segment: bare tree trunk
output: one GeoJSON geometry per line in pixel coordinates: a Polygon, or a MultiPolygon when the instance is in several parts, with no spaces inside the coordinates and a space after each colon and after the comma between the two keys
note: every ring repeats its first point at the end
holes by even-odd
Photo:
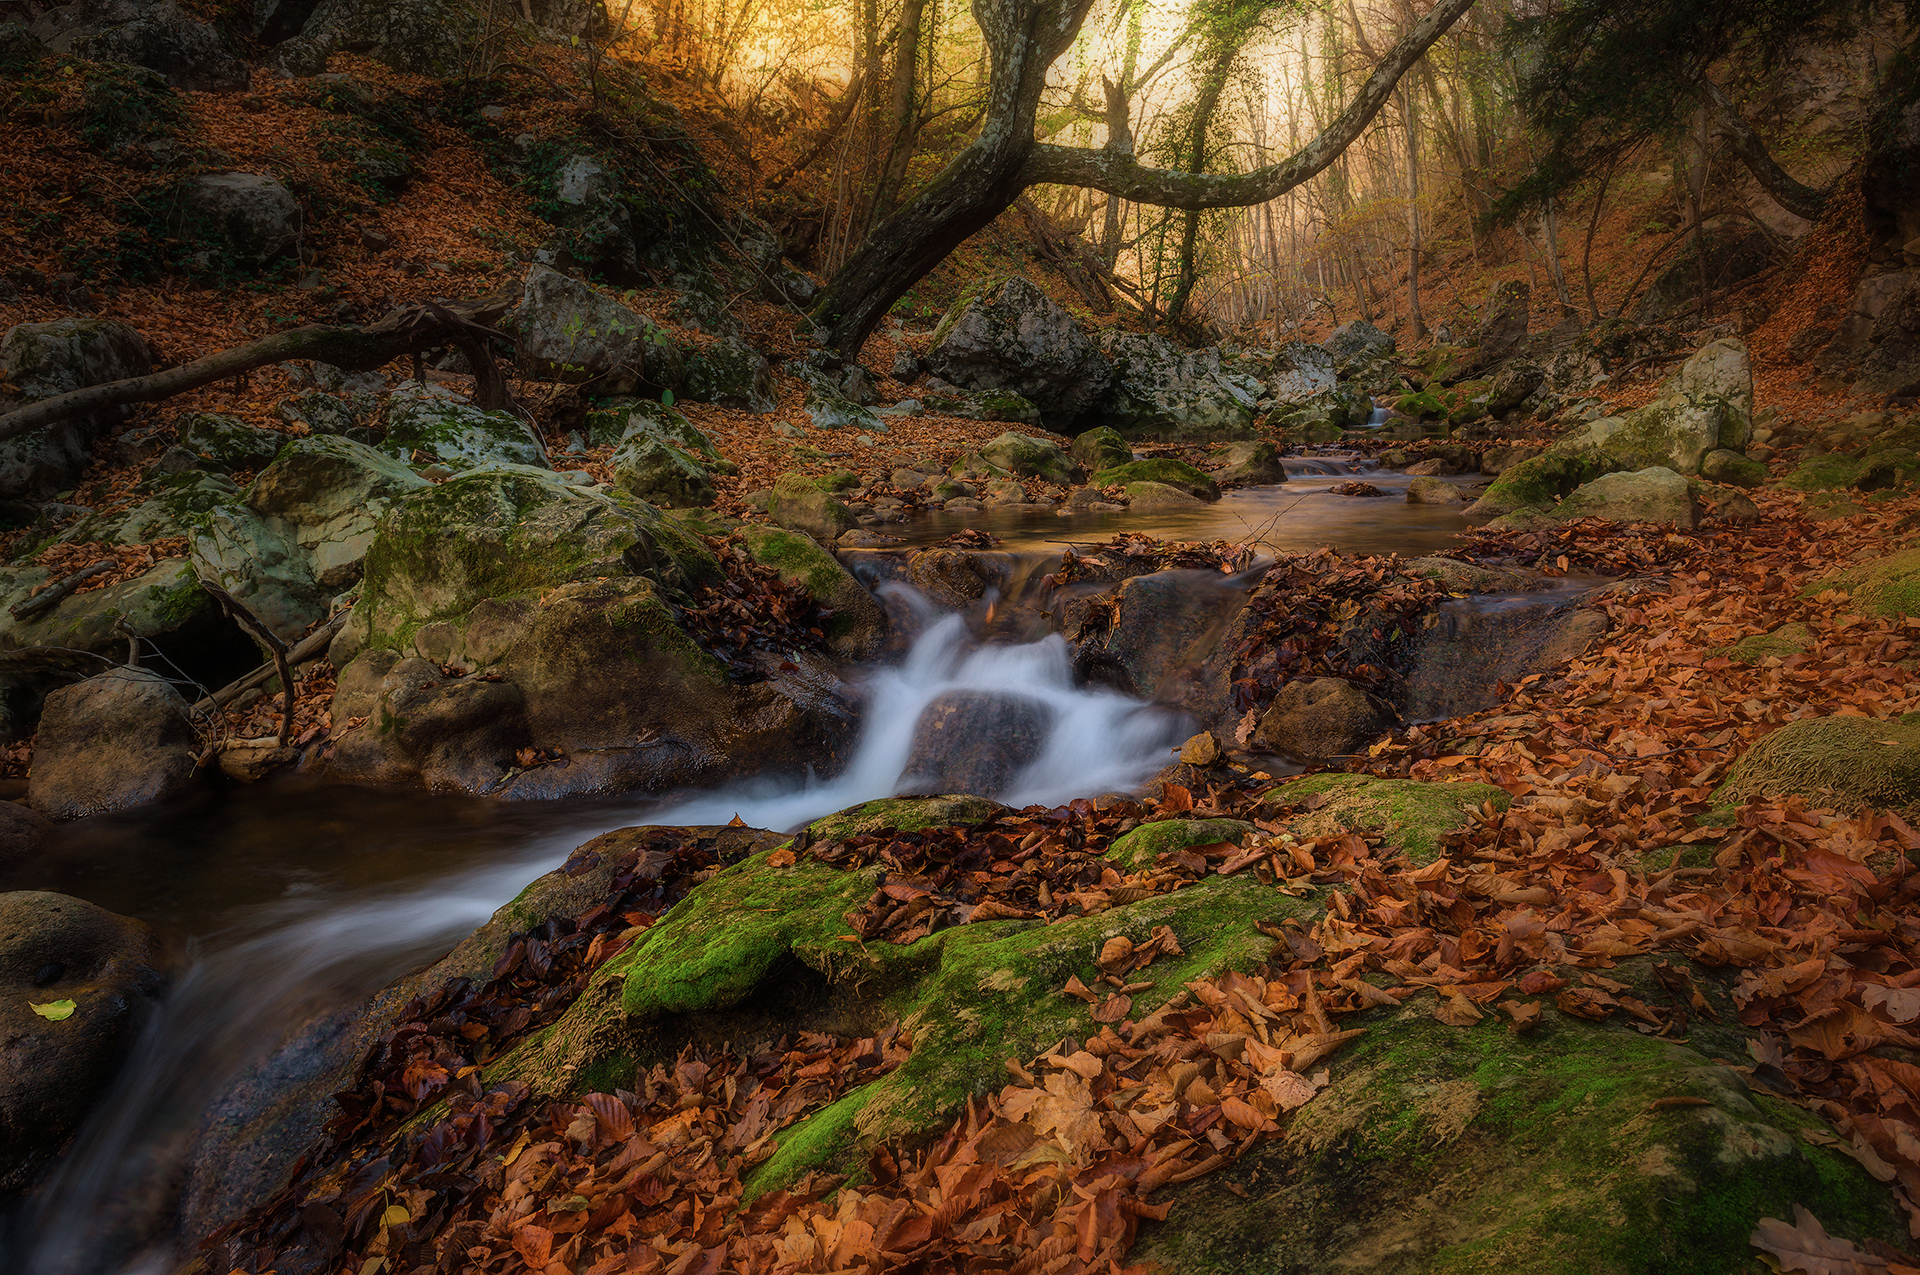
{"type": "Polygon", "coordinates": [[[892,135],[874,205],[876,218],[883,218],[892,211],[906,176],[918,138],[921,114],[917,91],[920,33],[925,0],[902,0],[897,33],[891,104],[892,135]]]}

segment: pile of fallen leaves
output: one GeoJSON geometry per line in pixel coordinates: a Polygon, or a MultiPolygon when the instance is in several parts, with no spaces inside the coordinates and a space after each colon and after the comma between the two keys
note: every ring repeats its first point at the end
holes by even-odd
{"type": "MultiPolygon", "coordinates": [[[[323,658],[296,675],[289,743],[295,747],[304,747],[325,737],[331,728],[332,702],[336,688],[336,671],[323,658]]],[[[277,690],[272,690],[240,704],[229,705],[219,718],[218,735],[227,740],[258,740],[279,735],[286,715],[285,697],[277,690]]]]}
{"type": "Polygon", "coordinates": [[[788,582],[774,569],[755,562],[737,535],[707,540],[725,572],[725,580],[700,591],[692,602],[680,608],[680,626],[705,650],[719,658],[737,683],[763,680],[767,675],[765,664],[754,652],[783,656],[796,652],[820,649],[825,641],[824,629],[834,612],[814,599],[804,586],[788,582]]]}
{"type": "Polygon", "coordinates": [[[77,573],[104,563],[112,564],[85,579],[72,592],[82,593],[123,583],[149,571],[161,560],[184,556],[188,550],[185,537],[172,537],[141,545],[110,545],[93,542],[54,544],[35,555],[34,562],[50,573],[49,581],[33,590],[36,594],[77,573]]]}
{"type": "MultiPolygon", "coordinates": [[[[1444,555],[1489,566],[1528,568],[1552,575],[1663,575],[1695,563],[1711,548],[1700,533],[1681,531],[1649,524],[1622,523],[1596,518],[1585,518],[1520,529],[1498,530],[1482,527],[1462,534],[1463,546],[1444,555]]],[[[1777,544],[1784,530],[1777,524],[1769,523],[1742,529],[1738,534],[1777,544]]]]}
{"type": "Polygon", "coordinates": [[[1440,584],[1399,574],[1395,558],[1345,559],[1325,548],[1310,554],[1282,555],[1252,592],[1230,648],[1234,711],[1248,714],[1269,703],[1282,685],[1299,677],[1339,676],[1370,690],[1384,689],[1394,676],[1387,662],[1390,652],[1411,639],[1447,592],[1440,584]]]}
{"type": "Polygon", "coordinates": [[[1203,542],[1169,541],[1138,532],[1122,532],[1105,544],[1069,546],[1047,582],[1057,585],[1116,580],[1168,570],[1200,570],[1230,575],[1250,568],[1257,557],[1254,545],[1223,541],[1203,542]]]}

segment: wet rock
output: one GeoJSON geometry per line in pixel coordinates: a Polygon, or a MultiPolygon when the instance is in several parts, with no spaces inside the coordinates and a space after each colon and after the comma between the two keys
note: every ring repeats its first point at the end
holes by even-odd
{"type": "Polygon", "coordinates": [[[783,476],[776,482],[768,509],[769,517],[780,526],[809,534],[822,543],[830,543],[857,525],[857,520],[844,504],[815,480],[804,475],[790,473],[783,476]]]}
{"type": "Polygon", "coordinates": [[[13,801],[0,802],[0,869],[31,857],[43,846],[54,831],[55,824],[26,805],[13,801]]]}
{"type": "Polygon", "coordinates": [[[997,579],[982,571],[977,555],[950,548],[931,548],[914,553],[908,560],[907,581],[943,611],[964,611],[983,598],[990,589],[996,587],[997,579]]]}
{"type": "Polygon", "coordinates": [[[1107,426],[1099,426],[1081,433],[1072,442],[1071,455],[1091,472],[1098,472],[1129,463],[1133,460],[1132,446],[1118,432],[1107,426]]]}
{"type": "Polygon", "coordinates": [[[1226,754],[1219,738],[1210,732],[1201,732],[1188,738],[1179,749],[1179,760],[1182,764],[1199,767],[1213,766],[1225,760],[1226,754]]]}
{"type": "Polygon", "coordinates": [[[1211,475],[1217,483],[1240,485],[1263,485],[1287,482],[1287,474],[1272,443],[1264,440],[1229,443],[1213,450],[1209,462],[1217,465],[1211,475]]]}
{"type": "Polygon", "coordinates": [[[1075,678],[1164,703],[1179,704],[1187,686],[1219,642],[1222,633],[1244,605],[1245,595],[1215,574],[1187,571],[1166,571],[1129,578],[1110,594],[1076,600],[1066,608],[1059,627],[1075,643],[1075,678]]]}
{"type": "Polygon", "coordinates": [[[444,386],[406,382],[392,391],[385,409],[385,438],[377,450],[409,464],[422,463],[429,457],[456,472],[503,464],[548,468],[547,454],[539,439],[524,421],[507,411],[485,411],[444,386]]]}
{"type": "Polygon", "coordinates": [[[515,357],[522,375],[539,380],[589,384],[597,395],[613,396],[631,393],[644,384],[659,384],[648,379],[648,321],[590,287],[548,267],[535,264],[526,274],[520,302],[501,325],[516,336],[515,357]]]}
{"type": "Polygon", "coordinates": [[[439,665],[418,657],[394,659],[392,652],[373,652],[355,661],[363,678],[384,663],[389,666],[377,689],[367,724],[336,730],[331,773],[340,780],[383,785],[420,784],[431,788],[486,792],[499,788],[518,751],[533,744],[525,713],[525,694],[518,685],[501,680],[446,677],[439,665]]]}
{"type": "Polygon", "coordinates": [[[889,635],[886,614],[873,596],[837,559],[810,536],[766,526],[747,526],[740,532],[754,561],[777,570],[783,580],[803,587],[814,600],[833,612],[826,624],[826,635],[836,653],[848,659],[865,659],[877,653],[889,635]]]}
{"type": "Polygon", "coordinates": [[[904,790],[937,793],[967,793],[989,796],[1005,792],[1025,767],[1039,756],[1052,725],[1052,712],[1043,702],[1028,697],[955,690],[937,697],[925,708],[917,721],[902,783],[904,790]]]}
{"type": "Polygon", "coordinates": [[[1155,458],[1136,461],[1095,473],[1089,481],[1091,485],[1098,487],[1134,484],[1153,484],[1171,487],[1199,500],[1211,502],[1220,499],[1220,490],[1213,477],[1185,462],[1166,458],[1155,458]]]}
{"type": "Polygon", "coordinates": [[[1275,751],[1306,762],[1319,762],[1356,753],[1397,720],[1392,710],[1358,687],[1338,678],[1297,679],[1284,685],[1259,720],[1256,734],[1261,743],[1275,751]]]}
{"type": "Polygon", "coordinates": [[[0,1059],[0,1195],[12,1195],[29,1187],[61,1152],[126,1059],[163,986],[157,941],[146,925],[61,894],[29,891],[0,894],[0,1059]],[[35,1012],[34,1005],[61,1008],[60,1002],[71,1002],[71,1012],[57,1020],[35,1012]]]}
{"type": "Polygon", "coordinates": [[[1207,502],[1179,488],[1153,481],[1141,481],[1123,484],[1129,508],[1141,511],[1165,509],[1203,508],[1207,502]]]}
{"type": "Polygon", "coordinates": [[[189,718],[187,702],[165,680],[143,670],[119,669],[47,694],[40,722],[29,789],[29,800],[36,811],[54,820],[69,820],[123,810],[184,792],[195,780],[200,740],[189,718]]]}
{"type": "MultiPolygon", "coordinates": [[[[0,387],[0,414],[77,389],[148,374],[153,358],[145,340],[131,328],[116,322],[91,318],[70,318],[48,322],[15,325],[0,340],[0,387]]],[[[112,413],[83,417],[70,417],[21,437],[0,441],[0,498],[41,497],[73,483],[91,460],[91,445],[115,421],[112,413]]]]}
{"type": "Polygon", "coordinates": [[[1451,592],[1470,593],[1520,592],[1539,587],[1543,578],[1527,571],[1489,568],[1440,556],[1425,556],[1407,561],[1401,569],[1411,576],[1439,581],[1451,592]]]}
{"type": "Polygon", "coordinates": [[[1437,477],[1427,476],[1416,476],[1409,485],[1406,496],[1407,504],[1458,505],[1470,503],[1473,498],[1460,488],[1437,477]]]}
{"type": "Polygon", "coordinates": [[[1306,342],[1293,342],[1282,346],[1276,352],[1268,382],[1269,393],[1279,404],[1292,405],[1301,404],[1336,388],[1337,382],[1334,354],[1327,348],[1306,342]]]}
{"type": "Polygon", "coordinates": [[[1251,437],[1256,397],[1232,381],[1221,369],[1218,349],[1186,350],[1159,336],[1109,332],[1103,336],[1102,347],[1111,362],[1114,377],[1098,407],[1099,417],[1126,438],[1191,439],[1215,441],[1251,437]]]}
{"type": "Polygon", "coordinates": [[[935,332],[927,363],[935,375],[969,390],[1011,390],[1035,404],[1049,428],[1064,428],[1095,405],[1113,375],[1105,358],[1074,318],[1025,278],[1015,276],[996,287],[961,300],[943,317],[935,332]]]}

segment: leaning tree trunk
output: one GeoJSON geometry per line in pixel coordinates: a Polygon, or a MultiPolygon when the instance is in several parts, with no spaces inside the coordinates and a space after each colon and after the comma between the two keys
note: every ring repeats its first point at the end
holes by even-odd
{"type": "Polygon", "coordinates": [[[976,0],[974,11],[987,45],[990,67],[987,104],[981,134],[912,200],[872,230],[828,283],[813,308],[814,319],[827,328],[827,345],[852,358],[893,303],[976,231],[991,223],[1028,185],[1020,176],[1033,145],[1038,102],[1050,66],[1074,38],[1093,0],[976,0]]]}

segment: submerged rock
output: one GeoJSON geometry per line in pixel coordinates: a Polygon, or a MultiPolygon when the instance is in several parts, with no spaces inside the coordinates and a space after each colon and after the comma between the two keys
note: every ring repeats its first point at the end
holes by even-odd
{"type": "Polygon", "coordinates": [[[908,790],[989,796],[1006,792],[1020,772],[1040,755],[1053,724],[1053,712],[1041,701],[1027,696],[954,690],[937,697],[920,713],[904,772],[908,790]]]}

